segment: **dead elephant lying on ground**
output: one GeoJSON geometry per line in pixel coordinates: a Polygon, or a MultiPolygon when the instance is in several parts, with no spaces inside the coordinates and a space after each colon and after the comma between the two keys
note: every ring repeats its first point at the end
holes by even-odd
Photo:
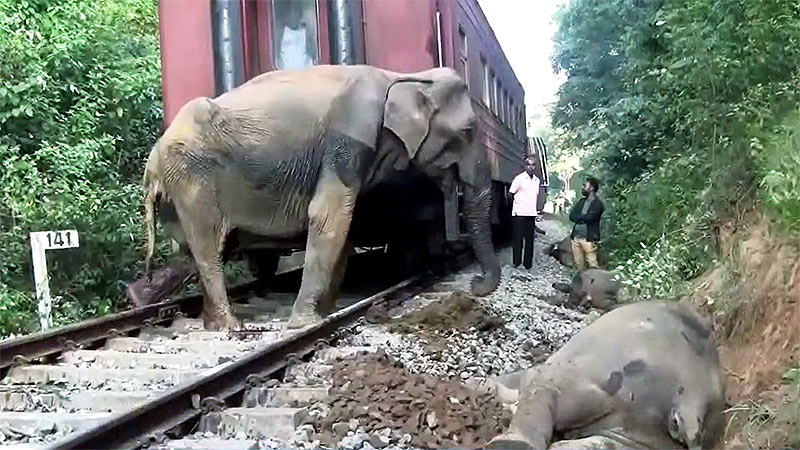
{"type": "Polygon", "coordinates": [[[572,253],[571,240],[568,236],[560,241],[552,244],[546,248],[546,253],[554,258],[562,264],[568,267],[574,267],[574,258],[572,253]]]}
{"type": "Polygon", "coordinates": [[[607,311],[614,308],[618,302],[619,283],[612,272],[600,269],[587,269],[574,274],[571,284],[561,283],[552,283],[555,289],[569,294],[568,304],[577,307],[582,307],[587,304],[599,309],[607,311]]]}
{"type": "Polygon", "coordinates": [[[604,315],[582,330],[542,365],[498,379],[505,393],[504,400],[518,387],[516,410],[508,431],[494,438],[485,448],[510,449],[545,449],[555,440],[576,439],[581,441],[555,443],[556,448],[586,448],[578,445],[595,445],[599,442],[608,443],[606,448],[669,449],[711,449],[722,433],[722,412],[725,406],[725,388],[710,324],[689,306],[675,302],[651,301],[622,306],[604,315]]]}

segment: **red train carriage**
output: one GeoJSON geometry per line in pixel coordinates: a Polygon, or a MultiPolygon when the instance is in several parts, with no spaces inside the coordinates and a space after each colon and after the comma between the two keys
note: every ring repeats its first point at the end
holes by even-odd
{"type": "MultiPolygon", "coordinates": [[[[414,72],[440,66],[452,67],[459,71],[468,85],[479,122],[480,143],[486,149],[494,181],[492,223],[501,231],[507,231],[510,210],[504,190],[521,169],[530,144],[526,141],[524,92],[476,0],[162,0],[159,4],[159,14],[165,118],[167,125],[183,104],[197,96],[216,96],[263,72],[286,68],[300,68],[315,64],[366,64],[401,72],[414,72]]],[[[351,233],[360,245],[388,245],[408,253],[411,243],[426,240],[429,253],[439,243],[459,240],[458,192],[443,196],[439,189],[410,173],[396,184],[359,201],[357,208],[368,212],[356,215],[351,233]],[[389,204],[391,209],[380,210],[381,206],[389,204]],[[380,223],[369,219],[380,218],[380,223]]]]}

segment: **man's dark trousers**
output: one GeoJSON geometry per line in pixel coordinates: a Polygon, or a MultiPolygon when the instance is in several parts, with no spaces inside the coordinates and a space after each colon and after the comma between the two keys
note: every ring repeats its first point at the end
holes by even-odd
{"type": "Polygon", "coordinates": [[[513,264],[516,268],[522,261],[524,267],[529,270],[532,266],[533,258],[533,250],[535,223],[535,216],[512,216],[513,247],[513,264]],[[523,240],[524,242],[524,259],[523,256],[523,240]]]}

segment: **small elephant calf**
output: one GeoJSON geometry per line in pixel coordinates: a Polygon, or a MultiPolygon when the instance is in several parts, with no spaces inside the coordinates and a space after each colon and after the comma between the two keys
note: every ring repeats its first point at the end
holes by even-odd
{"type": "Polygon", "coordinates": [[[574,262],[571,245],[571,239],[567,237],[556,243],[554,243],[547,247],[546,253],[554,258],[562,264],[568,267],[573,267],[574,262]]]}
{"type": "Polygon", "coordinates": [[[569,294],[568,303],[574,307],[583,307],[588,304],[596,308],[607,311],[614,308],[618,301],[617,296],[619,289],[619,283],[611,272],[599,269],[587,269],[575,274],[572,280],[571,284],[563,283],[553,283],[553,287],[557,290],[569,294]]]}

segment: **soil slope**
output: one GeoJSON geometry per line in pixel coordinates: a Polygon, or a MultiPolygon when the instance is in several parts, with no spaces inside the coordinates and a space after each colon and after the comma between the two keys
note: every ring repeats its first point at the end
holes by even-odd
{"type": "Polygon", "coordinates": [[[720,349],[721,360],[727,375],[728,413],[724,447],[729,449],[798,447],[800,440],[798,429],[798,382],[790,383],[782,376],[792,367],[797,365],[800,352],[800,252],[796,243],[778,237],[770,231],[766,218],[753,214],[743,223],[729,223],[718,227],[717,234],[720,263],[696,281],[693,294],[687,299],[713,316],[720,349]]]}

